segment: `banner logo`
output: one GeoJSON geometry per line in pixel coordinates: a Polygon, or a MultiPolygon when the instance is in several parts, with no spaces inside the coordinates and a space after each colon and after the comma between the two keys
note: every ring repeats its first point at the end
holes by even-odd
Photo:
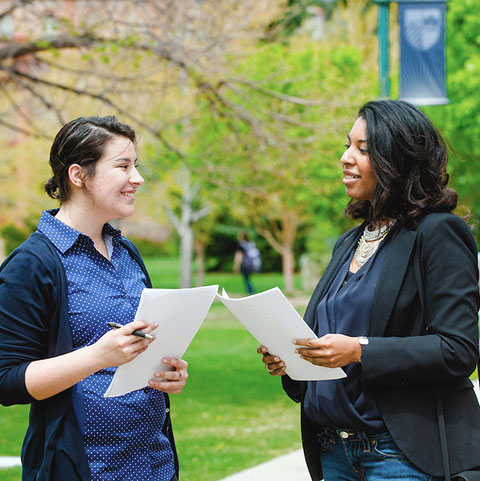
{"type": "Polygon", "coordinates": [[[400,31],[400,98],[417,105],[441,105],[449,102],[446,91],[445,58],[445,48],[446,26],[445,18],[446,6],[444,2],[432,2],[424,3],[411,1],[399,3],[400,31]]]}
{"type": "Polygon", "coordinates": [[[442,32],[442,19],[441,12],[437,9],[426,8],[422,10],[416,9],[408,9],[405,13],[405,31],[406,37],[410,45],[415,49],[421,51],[428,50],[437,43],[442,32]]]}

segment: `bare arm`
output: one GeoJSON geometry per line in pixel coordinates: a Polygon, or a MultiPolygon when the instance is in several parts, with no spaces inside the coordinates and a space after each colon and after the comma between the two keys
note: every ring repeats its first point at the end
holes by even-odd
{"type": "Polygon", "coordinates": [[[142,352],[146,350],[152,340],[144,339],[130,334],[136,329],[140,329],[147,333],[156,328],[155,324],[151,325],[144,321],[135,321],[124,326],[118,330],[110,331],[103,336],[95,343],[63,355],[31,362],[25,372],[25,385],[30,395],[37,400],[42,400],[55,395],[69,388],[94,373],[104,368],[123,364],[132,360],[142,352]]]}
{"type": "Polygon", "coordinates": [[[243,255],[244,255],[242,250],[239,250],[235,252],[234,259],[233,271],[237,273],[240,272],[240,267],[243,259],[243,255]]]}

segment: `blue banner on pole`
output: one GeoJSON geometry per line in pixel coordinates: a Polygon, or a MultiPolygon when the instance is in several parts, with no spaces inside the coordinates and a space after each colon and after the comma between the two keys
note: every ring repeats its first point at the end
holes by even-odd
{"type": "Polygon", "coordinates": [[[416,105],[438,105],[448,103],[445,80],[445,64],[446,8],[445,2],[433,2],[423,3],[413,1],[399,3],[400,35],[400,98],[416,105]]]}

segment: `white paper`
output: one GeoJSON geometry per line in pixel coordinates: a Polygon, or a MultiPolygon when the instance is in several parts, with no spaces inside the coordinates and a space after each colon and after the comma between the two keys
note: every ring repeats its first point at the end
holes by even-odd
{"type": "Polygon", "coordinates": [[[217,296],[229,311],[236,317],[261,345],[266,346],[270,354],[277,356],[285,362],[286,372],[293,380],[327,380],[343,378],[347,376],[341,368],[330,368],[314,365],[300,357],[294,350],[298,347],[291,341],[298,339],[317,338],[317,336],[305,322],[278,287],[241,299],[230,299],[223,288],[222,295],[217,294],[217,296]]]}
{"type": "Polygon", "coordinates": [[[160,325],[153,332],[157,338],[149,345],[148,349],[129,362],[118,367],[111,383],[103,397],[111,397],[120,396],[129,392],[146,387],[154,372],[174,370],[171,366],[162,363],[162,358],[171,357],[181,358],[203,322],[208,312],[218,290],[218,285],[185,289],[145,289],[142,293],[135,320],[145,320],[160,325]]]}

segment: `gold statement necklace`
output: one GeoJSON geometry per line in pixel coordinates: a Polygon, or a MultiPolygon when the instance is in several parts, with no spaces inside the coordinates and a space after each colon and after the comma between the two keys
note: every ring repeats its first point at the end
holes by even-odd
{"type": "Polygon", "coordinates": [[[397,220],[393,220],[376,230],[371,230],[366,226],[357,246],[354,256],[354,260],[358,267],[362,267],[375,252],[383,239],[384,239],[397,220]]]}

